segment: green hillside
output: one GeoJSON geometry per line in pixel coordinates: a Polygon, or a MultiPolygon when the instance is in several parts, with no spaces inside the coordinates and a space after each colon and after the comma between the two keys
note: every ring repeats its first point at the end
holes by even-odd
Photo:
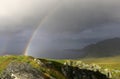
{"type": "Polygon", "coordinates": [[[120,67],[120,63],[119,61],[120,57],[118,56],[119,57],[99,58],[88,58],[77,60],[65,60],[47,59],[36,58],[29,56],[12,56],[6,55],[8,56],[0,56],[0,79],[16,79],[11,77],[11,76],[15,77],[19,77],[19,79],[53,79],[109,79],[109,78],[113,79],[120,79],[120,71],[119,73],[120,67]],[[106,70],[107,68],[107,72],[106,70]],[[108,74],[109,72],[109,76],[108,74]],[[108,78],[106,77],[110,77],[108,78]]]}
{"type": "Polygon", "coordinates": [[[92,63],[96,64],[105,69],[109,69],[112,73],[114,77],[114,79],[120,79],[120,56],[113,56],[115,57],[110,57],[96,58],[87,58],[81,59],[84,63],[91,64],[92,63]]]}
{"type": "MultiPolygon", "coordinates": [[[[39,59],[36,59],[32,57],[28,56],[11,56],[7,55],[9,56],[1,56],[0,59],[0,73],[5,70],[8,65],[12,62],[17,62],[17,64],[20,63],[24,63],[24,62],[28,63],[34,68],[40,71],[44,72],[44,76],[49,79],[50,75],[53,74],[51,75],[55,77],[59,76],[60,77],[56,79],[65,79],[65,76],[64,78],[63,74],[60,73],[59,69],[60,63],[59,66],[54,68],[54,69],[47,67],[43,66],[45,67],[42,66],[43,62],[44,64],[48,64],[50,62],[44,59],[40,59],[40,62],[39,59]]],[[[54,62],[53,63],[54,65],[54,62]]]]}

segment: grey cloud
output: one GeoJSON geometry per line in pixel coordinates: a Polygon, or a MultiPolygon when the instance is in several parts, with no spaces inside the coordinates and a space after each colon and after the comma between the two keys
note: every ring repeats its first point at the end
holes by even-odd
{"type": "Polygon", "coordinates": [[[11,0],[7,2],[7,1],[0,0],[0,43],[5,42],[1,44],[4,44],[2,48],[6,47],[5,51],[13,54],[17,52],[17,54],[22,53],[25,48],[26,47],[28,42],[36,28],[41,22],[44,17],[44,20],[37,31],[38,31],[35,37],[31,43],[30,48],[28,52],[28,55],[39,56],[53,57],[60,55],[61,58],[64,54],[66,58],[68,54],[63,51],[65,49],[75,49],[83,47],[86,45],[99,41],[104,39],[111,38],[115,35],[115,37],[119,37],[119,33],[118,29],[120,29],[119,27],[120,17],[120,1],[118,0],[66,0],[28,0],[11,0]],[[112,36],[110,36],[110,33],[112,33],[112,36]],[[6,39],[3,42],[2,39],[6,39]],[[7,39],[11,39],[12,40],[7,40],[7,39]],[[51,52],[55,52],[56,53],[51,53],[51,52]]]}
{"type": "Polygon", "coordinates": [[[11,1],[7,0],[9,1],[0,0],[0,31],[4,32],[4,31],[8,32],[15,31],[26,28],[27,26],[27,28],[31,28],[32,26],[32,28],[36,27],[43,17],[46,16],[47,13],[56,6],[56,3],[58,3],[58,0],[43,0],[45,1],[41,0],[9,0],[11,1]]]}
{"type": "Polygon", "coordinates": [[[23,53],[23,51],[27,45],[28,42],[31,37],[32,34],[34,30],[38,26],[41,21],[49,12],[50,11],[56,7],[57,3],[58,5],[59,0],[12,0],[8,1],[10,0],[4,1],[6,0],[0,0],[0,43],[1,51],[0,49],[1,54],[3,53],[8,54],[6,53],[12,54],[10,53],[14,54],[23,53]],[[3,39],[5,40],[2,40],[3,39]]]}
{"type": "Polygon", "coordinates": [[[58,32],[72,32],[76,33],[87,28],[96,27],[98,26],[101,27],[103,23],[104,24],[111,23],[111,22],[115,23],[119,22],[120,17],[119,12],[120,14],[119,9],[120,11],[120,4],[119,6],[120,1],[117,0],[113,1],[101,1],[89,0],[91,1],[85,0],[86,1],[80,0],[75,1],[71,0],[72,1],[65,0],[62,6],[57,10],[56,11],[51,17],[49,17],[47,21],[45,21],[43,25],[42,24],[40,29],[43,30],[45,29],[46,31],[51,32],[57,33],[58,32]]]}
{"type": "MultiPolygon", "coordinates": [[[[40,27],[36,35],[31,44],[29,53],[27,54],[30,55],[37,56],[39,53],[39,56],[43,56],[50,57],[55,56],[59,57],[58,52],[63,56],[65,52],[63,54],[63,51],[60,52],[60,50],[69,49],[78,49],[82,48],[87,45],[93,43],[106,39],[117,37],[120,37],[119,32],[117,29],[120,29],[119,27],[120,17],[120,1],[118,0],[77,0],[64,0],[62,5],[50,16],[44,22],[40,27]],[[50,53],[51,51],[57,53],[50,53]],[[36,53],[33,54],[34,50],[36,53]],[[112,37],[111,35],[112,32],[112,37]],[[40,44],[37,43],[39,42],[40,44]]],[[[66,55],[65,56],[66,58],[66,55]]]]}
{"type": "MultiPolygon", "coordinates": [[[[12,36],[7,36],[10,37],[6,39],[8,39],[4,45],[5,45],[4,48],[5,46],[4,51],[0,52],[2,53],[9,54],[17,54],[15,55],[20,54],[18,55],[23,54],[23,52],[25,49],[27,45],[28,41],[30,38],[32,32],[28,30],[24,30],[26,31],[22,31],[18,33],[14,34],[10,35],[12,36]]],[[[4,42],[2,41],[0,41],[0,42],[4,42]]]]}

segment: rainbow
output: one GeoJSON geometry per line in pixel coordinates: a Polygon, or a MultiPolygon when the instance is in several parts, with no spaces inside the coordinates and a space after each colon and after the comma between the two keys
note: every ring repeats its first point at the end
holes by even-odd
{"type": "Polygon", "coordinates": [[[40,27],[47,19],[49,17],[57,10],[57,8],[61,7],[60,6],[60,2],[58,6],[58,4],[55,5],[58,7],[56,7],[52,10],[49,11],[46,16],[44,16],[42,20],[41,20],[39,24],[35,29],[32,34],[29,40],[28,41],[27,45],[24,50],[23,53],[23,55],[27,55],[28,54],[29,46],[30,46],[32,41],[37,33],[40,27]]]}

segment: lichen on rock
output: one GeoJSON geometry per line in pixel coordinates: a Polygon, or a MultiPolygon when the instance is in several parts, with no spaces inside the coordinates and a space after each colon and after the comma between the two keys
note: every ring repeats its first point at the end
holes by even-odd
{"type": "Polygon", "coordinates": [[[44,79],[42,72],[39,71],[31,66],[30,64],[26,63],[17,62],[13,62],[9,64],[7,68],[3,71],[0,78],[3,79],[44,79]]]}

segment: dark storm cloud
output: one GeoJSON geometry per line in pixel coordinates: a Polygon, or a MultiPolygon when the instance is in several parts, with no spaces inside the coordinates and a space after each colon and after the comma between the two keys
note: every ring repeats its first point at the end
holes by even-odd
{"type": "Polygon", "coordinates": [[[39,24],[42,19],[49,13],[49,11],[53,10],[56,5],[58,4],[59,0],[43,0],[45,1],[41,0],[9,0],[11,1],[0,0],[0,45],[1,43],[0,48],[1,46],[0,54],[5,53],[5,54],[7,53],[11,54],[12,53],[20,53],[18,54],[22,53],[26,46],[26,45],[31,37],[32,34],[34,30],[39,24]],[[29,33],[26,32],[30,31],[29,32],[29,33]],[[5,40],[2,40],[3,39],[5,40]]]}
{"type": "Polygon", "coordinates": [[[0,0],[0,32],[10,32],[8,31],[12,32],[17,31],[22,29],[22,30],[26,28],[33,28],[37,26],[38,25],[38,21],[39,23],[45,15],[46,16],[49,11],[53,9],[53,7],[56,7],[56,5],[58,2],[58,0],[43,0],[45,1],[41,0],[9,0],[11,1],[7,0],[9,1],[0,0]]]}
{"type": "Polygon", "coordinates": [[[62,6],[57,10],[56,11],[52,16],[48,18],[48,20],[44,23],[42,31],[43,30],[45,29],[46,31],[55,32],[55,33],[58,32],[72,32],[76,33],[87,28],[96,27],[100,27],[104,24],[110,23],[112,22],[114,23],[119,22],[120,18],[118,17],[120,17],[119,13],[120,9],[120,4],[119,6],[120,1],[114,0],[116,1],[103,1],[89,0],[91,1],[85,0],[86,1],[80,0],[75,1],[71,0],[72,1],[65,0],[62,6]]]}
{"type": "Polygon", "coordinates": [[[120,13],[120,1],[118,0],[66,0],[28,0],[14,0],[6,1],[1,0],[0,3],[0,39],[1,39],[0,43],[6,45],[2,45],[5,47],[0,46],[2,48],[6,47],[5,53],[6,52],[13,53],[17,52],[18,54],[24,50],[29,40],[32,36],[32,34],[35,29],[40,23],[44,18],[44,20],[37,31],[38,31],[33,40],[30,46],[30,48],[28,52],[28,55],[48,57],[54,57],[58,58],[62,56],[67,57],[71,57],[72,54],[66,54],[70,52],[67,52],[63,50],[66,49],[78,49],[82,48],[87,45],[105,39],[115,37],[120,37],[119,33],[120,13]],[[51,52],[56,52],[54,53],[51,52]]]}
{"type": "Polygon", "coordinates": [[[33,30],[29,31],[31,30],[24,30],[26,31],[22,31],[18,33],[14,34],[12,34],[11,37],[10,35],[8,39],[9,39],[5,45],[6,45],[4,51],[2,51],[3,53],[10,54],[18,54],[16,55],[20,54],[19,55],[23,53],[24,50],[29,39],[31,35],[31,31],[33,30]]]}
{"type": "Polygon", "coordinates": [[[33,0],[27,1],[19,0],[3,1],[1,0],[0,3],[1,4],[0,9],[0,30],[3,31],[1,30],[6,31],[4,30],[11,31],[9,30],[16,31],[13,29],[28,28],[33,27],[33,28],[38,25],[43,17],[49,14],[49,13],[52,9],[54,13],[49,17],[48,17],[46,22],[45,20],[45,26],[43,23],[43,27],[48,31],[49,30],[54,30],[59,29],[59,31],[63,31],[72,30],[77,31],[78,28],[78,31],[87,27],[96,27],[96,25],[97,25],[110,22],[115,22],[119,21],[120,5],[119,6],[120,1],[118,0],[113,0],[115,1],[109,0],[100,0],[102,1],[94,0],[75,0],[77,1],[71,0],[65,0],[61,1],[57,0],[33,0]],[[58,7],[57,6],[58,3],[62,3],[61,4],[58,9],[54,11],[54,7],[58,7]],[[46,25],[46,28],[45,27],[46,25]]]}
{"type": "Polygon", "coordinates": [[[60,50],[69,49],[80,49],[89,44],[97,42],[102,40],[116,37],[120,37],[118,28],[119,29],[120,15],[120,1],[118,0],[77,0],[64,0],[63,4],[49,17],[47,19],[44,23],[40,26],[39,31],[36,36],[32,42],[28,55],[39,56],[55,57],[58,58],[62,55],[62,56],[66,57],[66,56],[70,57],[69,52],[67,52],[66,53],[63,51],[60,52],[60,50]],[[59,56],[57,52],[61,53],[61,55],[60,54],[59,56]],[[33,54],[34,50],[36,53],[33,54]],[[37,43],[40,42],[40,44],[37,43]],[[54,53],[55,51],[56,53],[56,54],[54,53]],[[65,54],[67,53],[67,55],[65,54]],[[52,53],[49,53],[50,52],[52,53]]]}

